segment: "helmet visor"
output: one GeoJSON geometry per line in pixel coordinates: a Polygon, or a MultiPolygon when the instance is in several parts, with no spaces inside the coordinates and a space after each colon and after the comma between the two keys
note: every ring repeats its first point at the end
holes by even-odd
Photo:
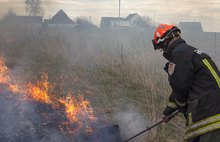
{"type": "Polygon", "coordinates": [[[163,42],[161,42],[157,44],[153,41],[155,40],[152,40],[152,45],[153,43],[154,50],[158,50],[163,48],[164,47],[163,42]]]}

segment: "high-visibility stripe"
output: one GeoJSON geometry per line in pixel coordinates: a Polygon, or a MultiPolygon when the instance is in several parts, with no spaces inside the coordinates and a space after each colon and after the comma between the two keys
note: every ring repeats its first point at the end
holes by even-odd
{"type": "Polygon", "coordinates": [[[186,105],[186,103],[184,102],[180,102],[176,100],[175,100],[177,105],[181,107],[187,106],[186,105]]]}
{"type": "MultiPolygon", "coordinates": [[[[190,125],[193,124],[192,117],[192,113],[191,111],[188,115],[188,125],[192,126],[190,125]]],[[[189,131],[188,129],[187,131],[189,131]]],[[[187,128],[188,128],[188,127],[187,126],[187,128]]]]}
{"type": "Polygon", "coordinates": [[[208,61],[209,60],[206,59],[202,60],[203,62],[208,68],[215,79],[220,89],[220,79],[218,75],[211,65],[208,61]]]}
{"type": "Polygon", "coordinates": [[[175,102],[168,102],[168,105],[167,106],[173,109],[176,109],[178,107],[175,102]]]}
{"type": "Polygon", "coordinates": [[[220,121],[219,121],[215,123],[213,123],[211,124],[195,130],[193,131],[187,132],[184,137],[184,140],[189,140],[190,139],[206,133],[219,129],[220,129],[220,121]]]}
{"type": "Polygon", "coordinates": [[[202,127],[208,125],[212,123],[214,123],[218,121],[220,121],[220,114],[219,114],[212,116],[205,119],[199,121],[187,126],[186,131],[191,131],[202,127]]]}

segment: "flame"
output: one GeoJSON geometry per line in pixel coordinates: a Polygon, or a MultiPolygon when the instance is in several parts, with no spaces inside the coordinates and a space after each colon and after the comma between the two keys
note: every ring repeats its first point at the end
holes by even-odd
{"type": "MultiPolygon", "coordinates": [[[[63,124],[65,128],[66,126],[67,125],[74,124],[76,128],[73,128],[76,130],[80,128],[81,128],[86,125],[86,121],[95,121],[96,119],[95,114],[94,116],[93,110],[90,106],[90,104],[88,100],[84,99],[85,98],[81,95],[78,96],[78,99],[74,98],[71,94],[70,92],[66,97],[65,99],[58,99],[58,102],[62,104],[65,108],[66,119],[67,118],[69,122],[70,123],[68,123],[63,124]]],[[[73,132],[74,132],[74,130],[70,131],[73,132]]],[[[92,132],[91,129],[90,132],[92,132]]]]}
{"type": "Polygon", "coordinates": [[[42,81],[38,81],[34,84],[29,82],[26,87],[27,89],[26,95],[34,100],[38,102],[41,102],[49,104],[53,102],[51,100],[48,93],[49,91],[49,87],[51,86],[48,81],[48,75],[46,74],[41,75],[42,81]]]}
{"type": "Polygon", "coordinates": [[[6,65],[5,66],[5,62],[3,58],[1,56],[0,59],[0,83],[6,85],[8,88],[8,90],[14,93],[20,93],[21,91],[21,89],[19,89],[19,86],[15,84],[14,83],[11,79],[9,70],[8,69],[6,65]]]}
{"type": "Polygon", "coordinates": [[[48,81],[48,75],[46,74],[44,74],[41,76],[42,80],[38,81],[35,83],[34,84],[29,82],[30,83],[25,84],[24,82],[23,85],[19,85],[18,82],[12,81],[11,76],[10,78],[10,73],[7,67],[6,67],[4,59],[1,56],[0,59],[0,82],[1,84],[5,84],[8,88],[8,90],[15,94],[19,94],[23,95],[22,97],[26,99],[33,100],[39,102],[48,103],[52,103],[48,93],[49,91],[49,87],[51,86],[48,81]]]}
{"type": "Polygon", "coordinates": [[[21,93],[22,92],[18,85],[14,84],[9,84],[8,88],[9,90],[10,91],[16,94],[19,93],[21,93]]]}
{"type": "Polygon", "coordinates": [[[6,84],[9,80],[9,73],[8,69],[5,64],[4,61],[4,60],[1,56],[0,58],[0,83],[6,84]]]}
{"type": "Polygon", "coordinates": [[[61,123],[60,127],[59,125],[60,130],[65,131],[63,130],[68,131],[69,134],[73,133],[77,130],[81,128],[84,128],[88,134],[91,134],[93,131],[91,127],[87,124],[89,123],[96,120],[94,113],[89,101],[86,98],[85,100],[82,94],[80,94],[75,98],[70,91],[65,98],[58,98],[54,97],[59,95],[54,95],[52,99],[52,94],[50,94],[50,90],[52,89],[53,85],[50,84],[48,80],[48,74],[45,73],[41,75],[41,79],[36,81],[35,83],[30,82],[26,83],[22,82],[23,83],[16,81],[19,79],[13,80],[11,79],[9,70],[5,64],[4,60],[1,56],[0,59],[0,84],[2,84],[6,85],[7,89],[13,93],[13,94],[17,94],[21,95],[22,100],[25,101],[29,100],[48,104],[52,104],[54,110],[55,109],[61,107],[64,112],[67,119],[67,121],[61,123]]]}
{"type": "Polygon", "coordinates": [[[96,118],[91,107],[90,108],[90,104],[88,100],[84,99],[85,98],[81,95],[78,96],[78,101],[70,93],[66,96],[66,100],[58,99],[59,102],[65,106],[66,114],[66,115],[70,122],[74,123],[76,122],[80,122],[80,119],[85,118],[87,118],[91,120],[95,120],[96,118]]]}
{"type": "Polygon", "coordinates": [[[3,58],[1,56],[0,58],[0,83],[6,85],[8,88],[8,90],[16,94],[16,93],[20,93],[22,92],[18,85],[13,82],[10,76],[10,73],[6,65],[5,66],[5,62],[3,58]]]}
{"type": "Polygon", "coordinates": [[[38,102],[46,103],[48,104],[52,103],[52,102],[48,93],[49,91],[49,87],[51,86],[48,81],[48,75],[46,74],[44,74],[40,77],[43,79],[36,81],[36,83],[32,83],[30,82],[24,85],[19,85],[15,83],[6,83],[8,86],[8,90],[15,94],[20,94],[24,101],[25,100],[32,100],[38,102]]]}

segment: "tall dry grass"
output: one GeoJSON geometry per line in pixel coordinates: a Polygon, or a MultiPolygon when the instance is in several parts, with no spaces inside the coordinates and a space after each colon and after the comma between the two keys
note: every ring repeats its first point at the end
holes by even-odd
{"type": "MultiPolygon", "coordinates": [[[[167,76],[163,69],[166,60],[162,57],[160,52],[155,52],[145,41],[145,37],[138,32],[132,31],[126,31],[108,33],[94,32],[82,32],[72,29],[71,32],[63,32],[62,29],[45,29],[42,31],[41,27],[29,28],[22,25],[4,24],[0,26],[0,55],[6,58],[7,66],[23,81],[33,81],[39,78],[43,72],[48,73],[50,83],[54,84],[56,94],[65,96],[70,90],[77,94],[79,91],[89,98],[96,113],[100,120],[103,124],[116,123],[120,123],[120,118],[116,117],[118,113],[124,112],[132,110],[137,116],[142,118],[143,124],[141,129],[146,127],[160,120],[164,109],[167,103],[168,97],[171,91],[167,80],[167,76]]],[[[157,127],[144,135],[139,139],[133,140],[137,142],[149,141],[154,142],[181,142],[184,130],[184,120],[182,116],[174,118],[169,124],[164,124],[157,127]]],[[[126,131],[131,131],[125,126],[121,128],[122,135],[126,131]]],[[[123,135],[124,140],[132,135],[123,135]]]]}

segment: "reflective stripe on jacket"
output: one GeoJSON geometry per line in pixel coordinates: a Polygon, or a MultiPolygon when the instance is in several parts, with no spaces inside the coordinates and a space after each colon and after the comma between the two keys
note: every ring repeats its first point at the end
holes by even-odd
{"type": "Polygon", "coordinates": [[[187,118],[187,124],[186,129],[185,140],[187,140],[217,129],[220,129],[220,74],[218,69],[211,57],[206,54],[201,52],[197,49],[191,46],[187,45],[183,39],[178,39],[171,44],[173,49],[171,53],[171,58],[170,62],[175,65],[170,72],[168,71],[169,78],[169,82],[172,88],[172,93],[169,100],[171,102],[176,102],[174,103],[169,103],[164,113],[168,114],[175,109],[180,109],[178,108],[186,107],[184,114],[187,118]],[[175,105],[179,106],[176,108],[175,105]]]}
{"type": "MultiPolygon", "coordinates": [[[[212,116],[201,120],[197,122],[189,124],[186,129],[187,133],[186,131],[185,135],[184,139],[187,140],[195,137],[217,129],[220,129],[220,114],[218,114],[213,116],[212,116]]],[[[189,115],[188,116],[188,120],[192,120],[192,118],[189,118],[193,116],[189,115]]]]}

